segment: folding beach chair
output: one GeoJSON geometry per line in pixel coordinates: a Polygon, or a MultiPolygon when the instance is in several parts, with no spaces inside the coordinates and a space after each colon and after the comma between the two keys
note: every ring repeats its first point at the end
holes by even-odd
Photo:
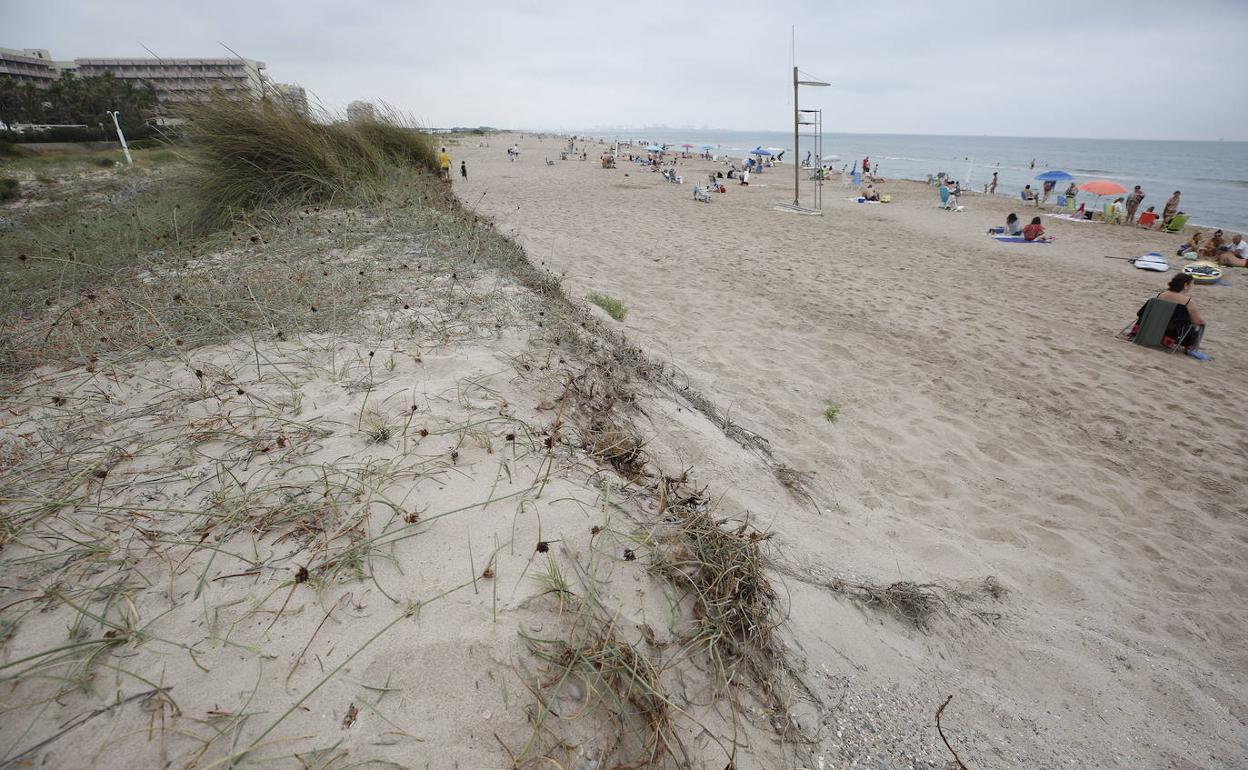
{"type": "Polygon", "coordinates": [[[1183,349],[1188,342],[1194,343],[1199,330],[1196,326],[1189,324],[1176,328],[1171,328],[1177,304],[1154,297],[1146,302],[1137,318],[1122,331],[1121,336],[1141,346],[1167,349],[1173,352],[1183,349]]]}
{"type": "Polygon", "coordinates": [[[693,190],[693,197],[695,201],[710,203],[711,201],[711,197],[709,188],[699,186],[695,186],[693,190]]]}
{"type": "Polygon", "coordinates": [[[1163,228],[1164,231],[1174,233],[1181,232],[1189,219],[1189,215],[1185,214],[1178,214],[1166,225],[1163,228]]]}
{"type": "Polygon", "coordinates": [[[1065,209],[1066,212],[1072,214],[1076,211],[1076,196],[1071,196],[1067,196],[1066,200],[1065,209]]]}

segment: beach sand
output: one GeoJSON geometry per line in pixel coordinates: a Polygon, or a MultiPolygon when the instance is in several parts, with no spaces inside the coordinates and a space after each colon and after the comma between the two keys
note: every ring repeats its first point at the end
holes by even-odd
{"type": "Polygon", "coordinates": [[[1213,363],[1130,345],[1115,336],[1167,278],[1115,259],[1157,250],[1171,258],[1182,236],[1043,217],[1055,244],[1000,244],[983,234],[1012,211],[1028,219],[1037,209],[1014,199],[968,195],[961,213],[939,210],[935,190],[919,183],[883,182],[891,204],[857,205],[839,182],[825,185],[823,217],[773,211],[792,196],[791,167],[778,167],[699,204],[691,194],[720,163],[681,159],[682,186],[625,161],[615,171],[599,167],[600,145],[588,144],[589,160],[556,161],[564,139],[492,135],[486,148],[467,140],[452,153],[467,162],[470,178],[453,182],[458,196],[519,240],[533,260],[562,275],[569,294],[609,293],[630,309],[620,329],[728,411],[731,421],[768,439],[778,463],[809,475],[813,504],[776,493],[748,464],[725,464],[726,449],[700,451],[669,421],[655,422],[650,441],[684,449],[683,460],[717,491],[725,513],[746,514],[774,533],[774,554],[790,597],[788,648],[824,690],[807,725],[827,766],[920,767],[916,745],[934,746],[933,713],[949,694],[954,696],[942,719],[969,767],[1241,767],[1248,750],[1248,655],[1242,646],[1248,610],[1248,494],[1248,424],[1242,396],[1248,364],[1248,270],[1229,269],[1226,285],[1197,287],[1192,297],[1209,324],[1204,346],[1213,363]],[[954,593],[925,631],[853,603],[827,586],[854,576],[965,589],[992,575],[1007,592],[992,607],[962,608],[954,593]],[[520,160],[510,163],[504,150],[517,140],[520,160]]]}

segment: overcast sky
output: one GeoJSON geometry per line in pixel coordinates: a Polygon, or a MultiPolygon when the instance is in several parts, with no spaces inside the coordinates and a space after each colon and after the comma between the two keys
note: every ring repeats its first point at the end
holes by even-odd
{"type": "Polygon", "coordinates": [[[49,49],[55,58],[147,56],[144,46],[164,57],[228,56],[219,43],[266,63],[271,79],[302,84],[328,108],[339,110],[356,97],[387,102],[432,126],[473,125],[538,128],[659,125],[782,130],[791,124],[790,25],[797,25],[797,63],[805,71],[833,82],[833,87],[806,90],[809,106],[824,108],[827,131],[1248,140],[1248,0],[1029,2],[962,0],[813,0],[809,2],[636,0],[604,2],[358,0],[270,2],[264,0],[0,0],[0,47],[49,49]]]}

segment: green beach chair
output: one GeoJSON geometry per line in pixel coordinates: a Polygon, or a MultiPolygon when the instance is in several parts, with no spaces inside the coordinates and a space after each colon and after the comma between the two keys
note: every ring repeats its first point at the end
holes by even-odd
{"type": "Polygon", "coordinates": [[[1067,196],[1066,199],[1065,211],[1068,213],[1073,213],[1076,209],[1076,197],[1072,195],[1073,196],[1067,196]]]}
{"type": "Polygon", "coordinates": [[[1170,350],[1174,352],[1183,348],[1184,344],[1192,340],[1192,336],[1196,331],[1196,327],[1189,325],[1171,330],[1171,323],[1177,306],[1175,303],[1151,297],[1142,308],[1137,321],[1129,326],[1124,332],[1134,331],[1134,336],[1130,338],[1133,343],[1147,347],[1164,348],[1164,342],[1168,331],[1172,331],[1176,344],[1170,350]]]}
{"type": "Polygon", "coordinates": [[[1181,232],[1187,223],[1190,215],[1184,214],[1178,214],[1167,224],[1162,228],[1165,232],[1176,233],[1181,232]]]}
{"type": "Polygon", "coordinates": [[[1103,207],[1103,220],[1107,223],[1118,223],[1118,215],[1114,212],[1112,203],[1105,203],[1103,207]]]}

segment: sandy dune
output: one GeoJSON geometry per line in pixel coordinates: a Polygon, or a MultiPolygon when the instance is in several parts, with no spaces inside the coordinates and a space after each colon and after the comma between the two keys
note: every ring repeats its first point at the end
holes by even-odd
{"type": "MultiPolygon", "coordinates": [[[[1139,348],[1114,337],[1166,277],[1102,257],[1174,252],[1180,236],[1044,218],[1054,245],[999,244],[983,234],[1009,211],[1034,215],[1018,201],[968,196],[961,214],[938,210],[934,190],[918,183],[884,183],[890,205],[856,205],[838,183],[825,186],[825,217],[774,212],[772,204],[793,198],[789,168],[768,172],[703,204],[692,201],[692,186],[721,165],[681,160],[686,185],[673,185],[637,166],[602,170],[592,144],[589,161],[557,161],[560,139],[493,137],[489,147],[460,146],[471,178],[454,180],[459,196],[519,239],[532,258],[563,274],[569,293],[606,292],[631,309],[622,325],[633,339],[685,372],[695,386],[729,409],[733,421],[770,439],[779,461],[812,475],[818,509],[768,493],[742,466],[700,467],[732,511],[748,511],[773,528],[792,603],[791,640],[815,670],[849,694],[840,711],[823,709],[819,748],[832,766],[849,766],[854,753],[840,729],[860,731],[863,710],[878,709],[872,729],[909,730],[930,740],[932,712],[948,693],[956,696],[946,716],[976,767],[1241,767],[1248,750],[1248,654],[1242,649],[1248,610],[1248,495],[1248,421],[1241,403],[1248,358],[1248,271],[1230,270],[1229,285],[1197,288],[1194,301],[1208,320],[1209,363],[1139,348]],[[962,585],[993,575],[1009,590],[997,617],[952,609],[925,634],[862,611],[818,586],[838,574],[962,585]],[[518,139],[524,154],[512,164],[503,149],[518,139]],[[828,404],[841,408],[834,424],[821,416],[828,404]]],[[[678,444],[670,427],[655,428],[654,442],[678,444]]],[[[709,454],[685,458],[690,465],[716,461],[709,454]]]]}

